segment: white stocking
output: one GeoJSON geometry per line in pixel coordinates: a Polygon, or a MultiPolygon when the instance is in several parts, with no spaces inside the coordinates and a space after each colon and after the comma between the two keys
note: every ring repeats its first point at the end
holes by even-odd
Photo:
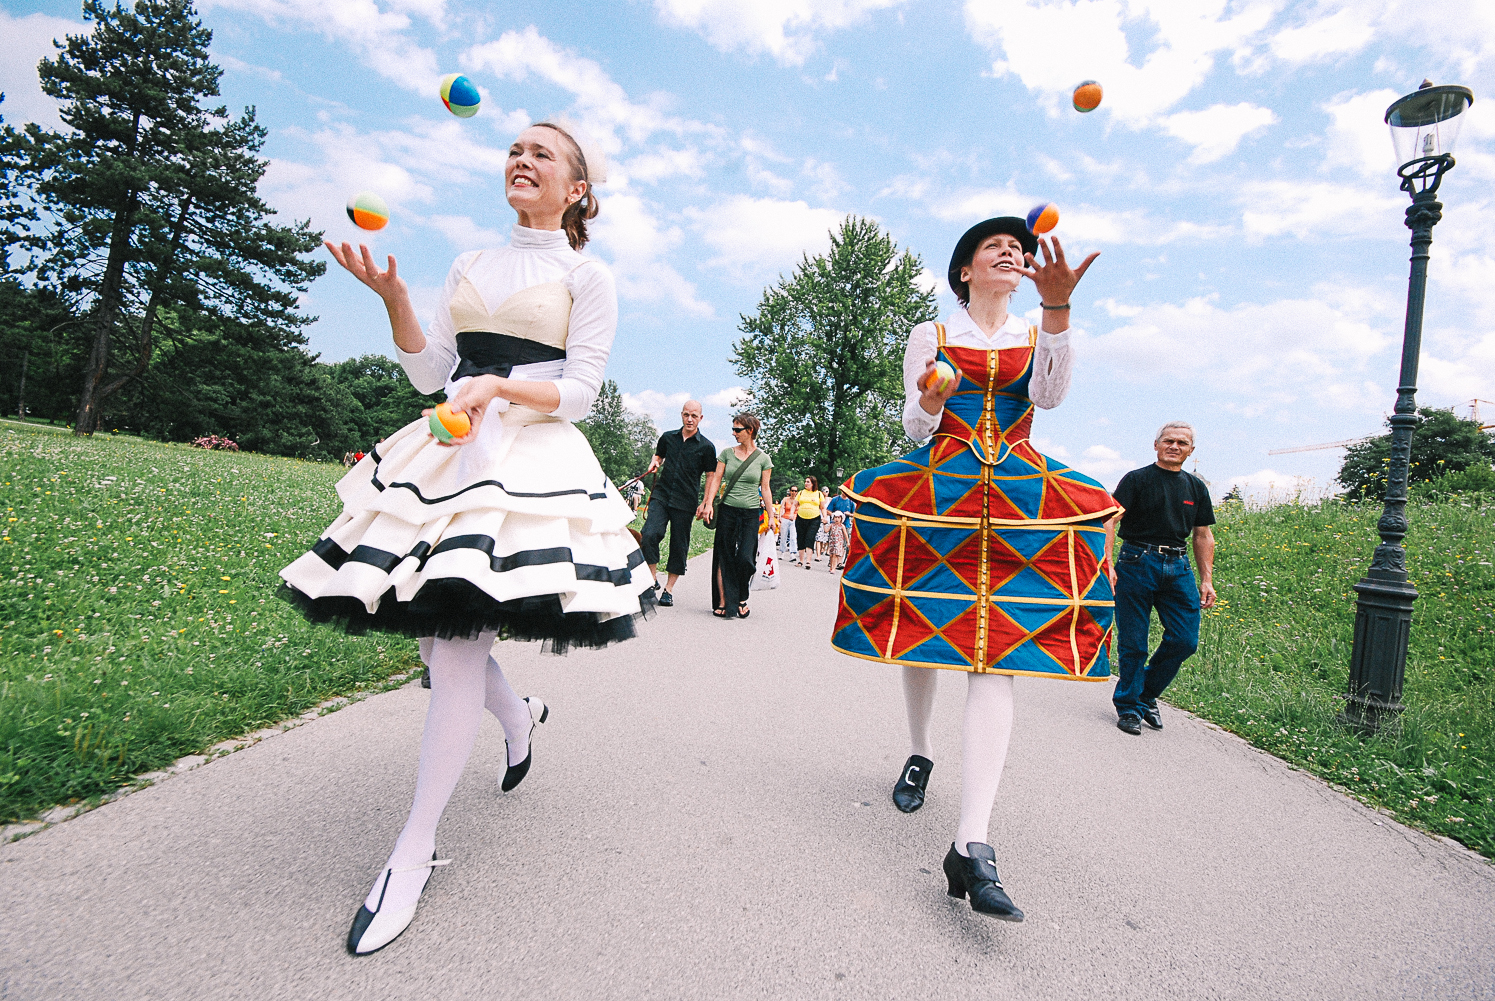
{"type": "MultiPolygon", "coordinates": [[[[528,740],[532,723],[528,705],[510,686],[500,666],[490,653],[486,663],[485,706],[495,717],[503,727],[508,748],[507,765],[517,765],[528,755],[528,740]]],[[[418,640],[421,661],[429,667],[434,638],[426,637],[418,640]]]]}
{"type": "MultiPolygon", "coordinates": [[[[422,659],[429,665],[432,682],[430,702],[423,732],[414,800],[410,814],[387,865],[391,867],[418,866],[432,858],[436,830],[441,814],[461,775],[474,744],[484,709],[487,667],[495,633],[488,632],[473,640],[421,640],[422,659]]],[[[431,870],[420,868],[413,871],[393,874],[384,893],[383,908],[398,910],[415,904],[431,870]]],[[[384,882],[382,871],[365,904],[371,911],[379,907],[384,882]]]]}
{"type": "Polygon", "coordinates": [[[967,855],[966,846],[969,842],[988,843],[990,820],[1006,757],[1014,715],[1013,679],[1011,675],[970,673],[968,677],[968,689],[963,725],[960,817],[954,841],[958,854],[967,855]]]}
{"type": "Polygon", "coordinates": [[[902,669],[904,690],[910,736],[910,753],[933,760],[933,755],[930,734],[938,670],[905,665],[902,669]]]}
{"type": "Polygon", "coordinates": [[[532,719],[528,705],[511,687],[496,660],[490,655],[486,662],[485,707],[498,719],[504,730],[507,743],[507,765],[516,765],[523,761],[529,752],[529,738],[532,725],[532,719]]]}

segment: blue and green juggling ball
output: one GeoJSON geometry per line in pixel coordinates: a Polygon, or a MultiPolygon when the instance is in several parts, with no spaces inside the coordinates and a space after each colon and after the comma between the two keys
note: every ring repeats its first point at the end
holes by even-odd
{"type": "Polygon", "coordinates": [[[477,88],[466,76],[459,74],[448,74],[442,78],[440,92],[441,99],[448,110],[459,117],[470,118],[478,112],[481,99],[477,88]]]}

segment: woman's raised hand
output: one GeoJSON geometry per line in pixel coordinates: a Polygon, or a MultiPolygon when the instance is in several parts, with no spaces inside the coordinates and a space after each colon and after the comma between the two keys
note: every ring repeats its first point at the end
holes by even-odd
{"type": "Polygon", "coordinates": [[[1070,269],[1061,244],[1057,236],[1052,238],[1052,248],[1048,238],[1039,237],[1039,245],[1045,263],[1038,265],[1033,254],[1024,255],[1028,268],[1021,269],[1023,274],[1032,279],[1039,292],[1044,304],[1054,306],[1068,304],[1071,293],[1093,261],[1099,256],[1099,252],[1092,252],[1076,269],[1070,269]]]}
{"type": "MultiPolygon", "coordinates": [[[[467,434],[448,443],[439,443],[445,446],[465,445],[475,440],[486,411],[491,402],[500,396],[504,381],[496,376],[485,374],[467,379],[450,401],[452,411],[466,414],[472,426],[467,434]]],[[[427,417],[434,411],[427,409],[421,412],[427,417]]]]}
{"type": "Polygon", "coordinates": [[[360,243],[357,254],[350,244],[345,242],[339,247],[328,241],[323,242],[339,265],[386,300],[402,298],[408,296],[407,286],[397,273],[397,264],[392,254],[387,257],[388,269],[381,271],[375,263],[367,246],[360,243]]]}

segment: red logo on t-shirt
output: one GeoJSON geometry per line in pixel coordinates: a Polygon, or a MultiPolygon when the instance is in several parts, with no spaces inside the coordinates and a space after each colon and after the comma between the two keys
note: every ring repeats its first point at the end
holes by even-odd
{"type": "Polygon", "coordinates": [[[1194,502],[1190,500],[1184,500],[1183,503],[1187,505],[1191,505],[1191,507],[1194,503],[1194,502]]]}

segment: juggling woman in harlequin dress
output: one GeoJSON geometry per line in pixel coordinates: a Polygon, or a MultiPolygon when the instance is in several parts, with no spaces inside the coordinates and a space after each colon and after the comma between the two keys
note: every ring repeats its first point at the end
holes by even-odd
{"type": "Polygon", "coordinates": [[[586,416],[598,392],[615,334],[617,309],[614,281],[603,263],[579,254],[599,205],[592,187],[606,178],[602,153],[573,127],[539,123],[522,132],[510,148],[505,171],[506,198],[519,215],[508,247],[462,254],[450,271],[434,323],[423,332],[393,259],[380,271],[366,248],[331,247],[339,263],[384,298],[400,361],[418,391],[445,389],[453,409],[469,417],[472,430],[448,445],[433,438],[424,417],[385,439],[337,485],[345,510],[310,551],[282,571],[290,596],[315,621],[336,621],[352,631],[385,630],[418,637],[432,690],[421,748],[414,802],[407,822],[355,919],[346,946],[358,956],[383,948],[408,926],[434,866],[436,826],[471,752],[485,708],[503,724],[508,749],[499,788],[507,793],[525,777],[531,765],[530,737],[549,712],[540,700],[517,696],[491,653],[497,635],[542,641],[558,653],[573,645],[599,647],[631,636],[652,581],[628,526],[633,514],[572,422],[586,416]]]}
{"type": "Polygon", "coordinates": [[[998,876],[987,832],[1012,728],[1014,675],[1097,682],[1109,676],[1107,649],[1115,602],[1105,572],[1104,523],[1119,509],[1101,484],[1036,451],[1029,442],[1034,407],[1053,409],[1068,393],[1072,362],[1068,339],[1070,294],[1097,254],[1071,270],[1058,239],[1042,242],[1043,265],[1034,260],[1041,244],[1021,218],[1005,217],[982,221],[961,236],[949,265],[949,282],[963,306],[943,324],[928,322],[913,328],[905,356],[905,428],[911,438],[932,440],[906,457],[857,474],[845,486],[857,505],[833,644],[844,654],[901,665],[912,750],[892,794],[903,813],[922,807],[935,755],[928,737],[939,670],[966,672],[959,823],[943,865],[952,897],[969,897],[974,910],[1010,921],[1023,920],[998,876]],[[1033,281],[1043,300],[1041,331],[1008,313],[1009,301],[1025,276],[1033,281]],[[953,368],[957,378],[944,387],[935,374],[940,360],[953,368]]]}

